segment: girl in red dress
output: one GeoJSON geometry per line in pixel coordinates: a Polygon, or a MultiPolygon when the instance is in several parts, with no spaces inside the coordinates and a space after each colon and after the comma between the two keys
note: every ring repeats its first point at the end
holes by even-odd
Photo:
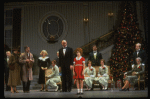
{"type": "Polygon", "coordinates": [[[77,94],[83,94],[83,82],[84,76],[85,62],[85,58],[81,56],[83,52],[81,48],[77,48],[75,52],[76,52],[77,56],[78,57],[74,58],[74,62],[72,63],[74,63],[73,74],[73,79],[75,79],[76,80],[77,90],[78,91],[77,94]],[[81,88],[79,88],[80,85],[81,88]]]}

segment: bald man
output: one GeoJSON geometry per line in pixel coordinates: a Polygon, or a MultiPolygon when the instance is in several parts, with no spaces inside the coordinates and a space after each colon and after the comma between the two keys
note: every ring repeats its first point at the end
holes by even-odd
{"type": "Polygon", "coordinates": [[[62,47],[59,51],[59,65],[61,69],[62,73],[62,92],[68,92],[66,91],[71,92],[72,80],[72,75],[71,71],[72,73],[73,63],[73,49],[67,46],[67,41],[66,40],[62,40],[61,45],[62,43],[62,47]]]}
{"type": "Polygon", "coordinates": [[[146,52],[145,51],[141,49],[141,44],[139,43],[137,43],[135,47],[136,50],[133,54],[133,58],[132,56],[133,60],[133,64],[136,64],[136,58],[139,57],[143,60],[141,62],[144,66],[146,63],[147,59],[146,52]]]}

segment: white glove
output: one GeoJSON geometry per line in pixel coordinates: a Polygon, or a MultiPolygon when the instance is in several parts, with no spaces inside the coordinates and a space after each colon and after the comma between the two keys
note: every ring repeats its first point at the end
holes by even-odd
{"type": "Polygon", "coordinates": [[[94,75],[90,75],[90,77],[94,77],[94,75]]]}
{"type": "Polygon", "coordinates": [[[108,74],[103,74],[103,77],[106,77],[107,75],[108,74]]]}
{"type": "Polygon", "coordinates": [[[134,68],[134,64],[132,64],[132,68],[134,68]]]}
{"type": "Polygon", "coordinates": [[[126,75],[127,73],[128,72],[123,73],[126,75]]]}

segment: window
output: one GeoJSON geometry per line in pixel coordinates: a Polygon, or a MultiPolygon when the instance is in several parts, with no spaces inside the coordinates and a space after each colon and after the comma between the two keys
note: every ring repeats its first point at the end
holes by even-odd
{"type": "Polygon", "coordinates": [[[65,36],[67,28],[67,24],[65,23],[67,23],[63,16],[60,14],[56,12],[50,12],[46,14],[43,18],[42,20],[41,18],[40,31],[40,35],[43,39],[44,38],[45,41],[52,43],[54,43],[61,39],[65,36]]]}
{"type": "Polygon", "coordinates": [[[6,44],[11,50],[12,48],[12,37],[13,35],[12,36],[13,31],[13,27],[12,29],[13,25],[12,27],[13,21],[13,10],[5,10],[4,13],[4,44],[6,44]]]}

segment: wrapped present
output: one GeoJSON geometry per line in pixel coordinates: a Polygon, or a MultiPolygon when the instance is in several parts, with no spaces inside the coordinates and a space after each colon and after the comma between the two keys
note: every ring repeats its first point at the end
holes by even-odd
{"type": "Polygon", "coordinates": [[[121,80],[119,80],[121,79],[117,80],[117,88],[121,88],[121,80]]]}

